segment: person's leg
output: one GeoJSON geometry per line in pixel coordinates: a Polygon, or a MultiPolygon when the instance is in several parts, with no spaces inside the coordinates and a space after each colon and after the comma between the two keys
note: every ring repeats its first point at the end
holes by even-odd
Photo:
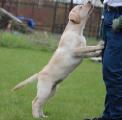
{"type": "Polygon", "coordinates": [[[91,119],[85,119],[88,120],[122,120],[122,34],[121,32],[113,31],[112,27],[112,23],[113,19],[114,19],[122,15],[122,11],[118,12],[119,11],[109,11],[106,9],[105,8],[104,15],[104,19],[103,30],[104,34],[105,48],[103,52],[103,78],[105,83],[106,89],[105,107],[105,109],[102,116],[103,117],[91,119]]]}
{"type": "Polygon", "coordinates": [[[107,42],[103,57],[103,78],[105,82],[106,88],[106,92],[105,109],[103,113],[103,118],[109,118],[117,120],[120,119],[118,118],[122,119],[122,33],[120,32],[113,31],[112,26],[111,28],[113,19],[122,15],[122,12],[117,12],[119,11],[114,12],[108,11],[106,9],[104,16],[105,14],[104,22],[106,30],[106,38],[107,42]]]}

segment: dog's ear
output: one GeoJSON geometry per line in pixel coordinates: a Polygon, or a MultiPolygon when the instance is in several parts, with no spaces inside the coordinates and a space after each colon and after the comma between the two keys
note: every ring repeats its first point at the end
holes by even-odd
{"type": "Polygon", "coordinates": [[[80,19],[79,15],[75,14],[71,12],[70,12],[69,16],[69,20],[77,24],[81,23],[80,22],[80,19]]]}

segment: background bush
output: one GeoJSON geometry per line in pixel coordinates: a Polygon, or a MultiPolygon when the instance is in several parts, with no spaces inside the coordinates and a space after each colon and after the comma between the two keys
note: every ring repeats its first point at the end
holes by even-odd
{"type": "Polygon", "coordinates": [[[37,50],[52,51],[56,49],[57,45],[58,42],[60,38],[59,39],[59,35],[52,35],[51,33],[43,32],[36,32],[32,34],[21,34],[17,32],[1,32],[0,35],[0,46],[11,48],[19,48],[32,49],[37,50]]]}
{"type": "MultiPolygon", "coordinates": [[[[23,34],[16,32],[0,32],[0,46],[4,47],[13,48],[20,48],[31,49],[38,50],[49,51],[53,51],[57,48],[60,38],[61,35],[54,34],[47,32],[35,32],[31,34],[23,34]]],[[[86,38],[88,45],[94,45],[98,42],[93,38],[86,38]]]]}

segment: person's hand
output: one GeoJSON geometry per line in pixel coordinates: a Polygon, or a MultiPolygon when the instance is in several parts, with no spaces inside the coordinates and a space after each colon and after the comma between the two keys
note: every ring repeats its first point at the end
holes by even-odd
{"type": "Polygon", "coordinates": [[[112,26],[113,30],[118,31],[122,31],[122,16],[120,16],[120,17],[113,20],[113,22],[112,26]]]}

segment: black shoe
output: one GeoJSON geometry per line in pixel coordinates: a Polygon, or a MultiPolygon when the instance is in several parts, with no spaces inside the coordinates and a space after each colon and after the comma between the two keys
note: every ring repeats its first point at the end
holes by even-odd
{"type": "Polygon", "coordinates": [[[108,119],[100,117],[98,118],[86,119],[83,120],[122,120],[122,118],[114,119],[108,119]]]}
{"type": "Polygon", "coordinates": [[[108,120],[110,119],[100,118],[94,118],[91,120],[108,120]]]}
{"type": "Polygon", "coordinates": [[[83,119],[86,120],[109,120],[111,119],[107,119],[100,117],[99,118],[87,119],[83,119]]]}

